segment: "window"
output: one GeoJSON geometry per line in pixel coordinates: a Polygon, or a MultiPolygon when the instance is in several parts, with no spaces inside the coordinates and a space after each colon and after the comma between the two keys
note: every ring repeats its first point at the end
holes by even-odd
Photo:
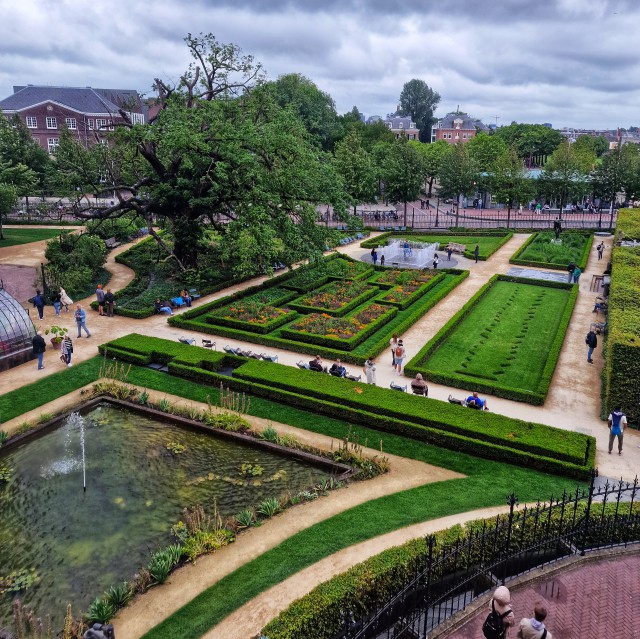
{"type": "Polygon", "coordinates": [[[465,133],[463,133],[462,136],[463,139],[467,139],[467,134],[465,133]]]}
{"type": "Polygon", "coordinates": [[[132,124],[144,124],[144,114],[132,112],[129,112],[128,114],[132,124]]]}
{"type": "Polygon", "coordinates": [[[108,127],[110,131],[113,131],[114,129],[114,125],[113,120],[110,119],[108,122],[108,127]]]}
{"type": "Polygon", "coordinates": [[[32,116],[27,116],[26,119],[26,126],[29,128],[37,128],[37,118],[32,116]]]}
{"type": "Polygon", "coordinates": [[[57,129],[57,119],[54,117],[47,117],[46,120],[46,125],[47,129],[57,129]]]}
{"type": "Polygon", "coordinates": [[[461,139],[460,138],[460,134],[457,132],[456,131],[455,138],[457,140],[461,139]]]}
{"type": "Polygon", "coordinates": [[[59,138],[48,138],[48,149],[49,153],[54,153],[57,149],[59,146],[59,138]]]}
{"type": "Polygon", "coordinates": [[[95,122],[96,129],[102,129],[107,127],[107,120],[105,119],[96,119],[95,122]]]}
{"type": "Polygon", "coordinates": [[[75,118],[66,118],[65,121],[67,128],[71,130],[75,130],[77,129],[77,125],[76,120],[75,118]]]}
{"type": "Polygon", "coordinates": [[[401,122],[399,122],[398,128],[401,129],[403,129],[403,123],[401,122]]]}
{"type": "Polygon", "coordinates": [[[88,128],[89,130],[93,130],[94,128],[94,120],[92,119],[88,119],[87,122],[88,128]]]}

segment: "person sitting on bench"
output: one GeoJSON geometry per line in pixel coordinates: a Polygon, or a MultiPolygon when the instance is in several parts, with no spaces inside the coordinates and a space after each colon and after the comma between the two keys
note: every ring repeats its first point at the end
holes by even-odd
{"type": "Polygon", "coordinates": [[[173,313],[169,303],[167,302],[162,302],[158,297],[154,304],[155,310],[157,314],[164,312],[171,316],[173,313]]]}
{"type": "Polygon", "coordinates": [[[411,383],[411,387],[414,394],[418,394],[427,395],[428,389],[426,382],[424,380],[422,375],[419,372],[411,383]]]}
{"type": "Polygon", "coordinates": [[[186,288],[181,291],[180,296],[187,307],[191,307],[192,299],[192,298],[188,290],[186,288]]]}
{"type": "Polygon", "coordinates": [[[324,372],[325,369],[323,368],[322,363],[320,356],[316,356],[314,359],[309,362],[309,369],[318,372],[324,372]]]}
{"type": "Polygon", "coordinates": [[[473,392],[473,394],[468,397],[466,401],[468,407],[480,410],[489,410],[487,404],[486,400],[480,399],[477,392],[473,392]]]}
{"type": "Polygon", "coordinates": [[[335,363],[330,367],[329,371],[331,375],[339,377],[346,377],[347,373],[346,369],[341,363],[340,359],[337,359],[335,363]]]}

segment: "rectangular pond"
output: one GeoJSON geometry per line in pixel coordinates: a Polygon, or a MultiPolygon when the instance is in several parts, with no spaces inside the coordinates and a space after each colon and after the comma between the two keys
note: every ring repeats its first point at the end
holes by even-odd
{"type": "Polygon", "coordinates": [[[181,519],[183,508],[201,504],[209,515],[216,505],[223,518],[259,504],[264,499],[308,489],[330,474],[330,470],[269,450],[218,437],[215,433],[181,427],[105,402],[84,411],[84,420],[64,419],[58,426],[0,452],[0,469],[8,468],[8,481],[0,482],[0,581],[15,571],[32,583],[26,591],[0,593],[0,626],[10,626],[12,600],[17,596],[40,615],[51,614],[59,628],[68,602],[83,609],[112,585],[129,579],[148,562],[149,554],[172,542],[170,528],[181,519]],[[83,492],[82,437],[85,444],[87,490],[83,492]]]}

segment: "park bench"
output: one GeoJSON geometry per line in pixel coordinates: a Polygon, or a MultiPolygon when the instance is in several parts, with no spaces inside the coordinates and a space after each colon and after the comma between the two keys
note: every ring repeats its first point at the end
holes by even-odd
{"type": "Polygon", "coordinates": [[[422,387],[418,387],[411,385],[412,392],[414,395],[418,395],[426,397],[428,397],[428,390],[427,386],[422,387]]]}
{"type": "Polygon", "coordinates": [[[457,254],[463,255],[466,249],[466,245],[458,243],[452,242],[450,242],[447,247],[446,250],[450,250],[454,253],[459,253],[457,254]]]}
{"type": "Polygon", "coordinates": [[[108,238],[110,239],[105,240],[105,244],[108,249],[112,249],[117,247],[120,246],[120,242],[117,241],[115,237],[108,238]]]}

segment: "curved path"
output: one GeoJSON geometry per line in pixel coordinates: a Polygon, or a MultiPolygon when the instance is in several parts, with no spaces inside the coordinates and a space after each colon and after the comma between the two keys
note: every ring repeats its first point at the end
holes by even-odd
{"type": "MultiPolygon", "coordinates": [[[[599,347],[593,367],[587,364],[584,337],[593,318],[592,312],[594,295],[588,291],[592,273],[601,272],[610,255],[611,238],[606,238],[605,258],[598,264],[594,249],[580,283],[580,294],[554,376],[551,391],[544,406],[536,407],[494,397],[488,399],[492,411],[559,427],[594,434],[598,440],[597,462],[602,474],[615,478],[633,479],[640,465],[639,437],[636,432],[628,432],[623,457],[602,455],[608,435],[605,424],[599,419],[600,401],[599,377],[603,364],[599,347]]],[[[475,263],[462,257],[458,268],[469,268],[471,275],[409,330],[403,337],[410,358],[493,274],[508,271],[510,257],[529,236],[521,234],[515,236],[485,262],[475,263]]],[[[142,321],[122,317],[104,318],[90,312],[88,320],[92,338],[75,341],[75,361],[87,359],[95,355],[97,344],[134,331],[174,340],[183,332],[168,326],[165,317],[155,316],[142,321]]],[[[320,562],[304,571],[304,587],[310,589],[326,578],[326,566],[330,566],[333,560],[341,562],[340,571],[362,560],[364,556],[352,548],[320,562]]],[[[31,362],[0,375],[0,394],[33,381],[37,375],[46,375],[61,368],[57,363],[50,367],[50,356],[45,362],[48,368],[38,373],[31,362]]],[[[115,274],[110,286],[118,290],[134,277],[129,269],[112,261],[113,257],[130,246],[123,246],[110,254],[107,268],[115,274]]],[[[387,388],[391,380],[398,382],[398,378],[382,355],[379,359],[378,384],[387,388]]],[[[198,305],[249,287],[267,279],[260,277],[226,289],[194,304],[198,305]]],[[[445,400],[449,394],[462,395],[461,390],[430,383],[430,397],[445,400]]],[[[278,611],[303,593],[287,587],[276,597],[278,611]]],[[[401,542],[395,540],[394,533],[366,543],[378,551],[401,542]]],[[[266,349],[271,353],[278,353],[280,363],[291,365],[305,356],[277,349],[266,349]]],[[[144,617],[153,625],[170,614],[164,605],[144,617]]],[[[46,308],[45,322],[60,323],[74,328],[71,314],[57,322],[52,309],[46,308]]],[[[355,244],[338,249],[343,253],[357,258],[367,251],[355,244]]],[[[223,338],[218,340],[218,351],[223,344],[252,348],[253,344],[223,338]]],[[[225,637],[226,621],[206,635],[225,637]]],[[[3,425],[3,429],[13,431],[25,418],[18,418],[3,425]]],[[[261,596],[246,606],[258,610],[265,606],[261,596]]],[[[130,639],[139,636],[131,627],[125,634],[130,639]]],[[[483,516],[489,511],[484,509],[472,518],[483,516]]],[[[118,623],[125,620],[127,613],[122,613],[118,623]]]]}

